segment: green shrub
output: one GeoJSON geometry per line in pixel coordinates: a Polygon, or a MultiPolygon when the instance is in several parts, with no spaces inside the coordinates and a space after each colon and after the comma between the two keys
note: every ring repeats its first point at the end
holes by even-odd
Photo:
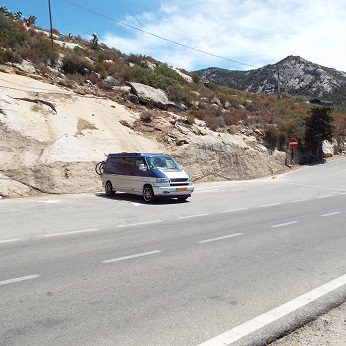
{"type": "Polygon", "coordinates": [[[265,141],[270,147],[275,148],[277,144],[279,137],[279,132],[278,128],[274,125],[267,125],[265,129],[265,134],[264,139],[265,141]]]}
{"type": "Polygon", "coordinates": [[[15,57],[15,54],[11,51],[7,49],[1,48],[0,49],[0,64],[3,64],[7,62],[16,62],[14,61],[15,57]]]}
{"type": "Polygon", "coordinates": [[[46,64],[50,63],[52,65],[56,64],[55,63],[59,58],[59,53],[57,45],[53,44],[53,47],[51,41],[45,37],[36,37],[35,39],[32,45],[32,46],[35,51],[37,55],[39,60],[46,64]]]}
{"type": "Polygon", "coordinates": [[[170,79],[175,80],[181,84],[186,84],[187,82],[179,73],[171,68],[166,64],[161,64],[155,69],[155,73],[169,78],[170,79]]]}
{"type": "Polygon", "coordinates": [[[63,70],[65,74],[79,74],[83,76],[87,73],[92,69],[92,65],[91,64],[87,59],[79,57],[79,56],[75,54],[70,54],[72,55],[68,55],[63,58],[62,70],[63,70]]]}

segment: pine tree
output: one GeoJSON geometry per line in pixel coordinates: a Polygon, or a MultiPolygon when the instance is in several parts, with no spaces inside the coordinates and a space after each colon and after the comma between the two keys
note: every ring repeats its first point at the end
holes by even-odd
{"type": "Polygon", "coordinates": [[[327,140],[332,141],[335,133],[336,127],[334,124],[334,118],[332,114],[334,108],[330,107],[326,107],[314,106],[309,111],[309,116],[305,122],[305,144],[307,148],[317,161],[318,160],[322,159],[322,144],[323,140],[327,140]]]}

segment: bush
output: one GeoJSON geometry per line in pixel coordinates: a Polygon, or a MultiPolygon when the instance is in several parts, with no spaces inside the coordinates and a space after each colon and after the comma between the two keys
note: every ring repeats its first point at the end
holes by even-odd
{"type": "Polygon", "coordinates": [[[37,37],[32,44],[37,55],[39,60],[43,62],[44,64],[48,64],[55,65],[55,63],[59,58],[59,53],[57,45],[52,45],[51,41],[45,37],[37,37]]]}
{"type": "Polygon", "coordinates": [[[92,69],[92,65],[91,64],[87,59],[79,57],[78,55],[73,54],[64,57],[62,66],[62,70],[63,70],[65,74],[79,74],[83,76],[92,69]]]}
{"type": "Polygon", "coordinates": [[[150,123],[152,120],[153,114],[151,112],[147,111],[143,111],[140,115],[140,120],[145,123],[150,123]]]}
{"type": "Polygon", "coordinates": [[[12,50],[5,49],[0,47],[0,64],[3,64],[7,62],[16,62],[16,54],[11,51],[12,50]]]}
{"type": "Polygon", "coordinates": [[[170,79],[175,80],[181,84],[186,84],[187,82],[179,73],[171,68],[166,64],[161,64],[155,69],[155,73],[169,78],[170,79]]]}
{"type": "Polygon", "coordinates": [[[279,137],[279,132],[278,128],[274,125],[268,125],[265,130],[265,134],[264,139],[265,141],[270,147],[275,148],[277,144],[279,137]]]}
{"type": "Polygon", "coordinates": [[[184,121],[186,124],[191,125],[195,123],[195,115],[194,117],[193,113],[189,113],[189,115],[188,113],[184,121]]]}

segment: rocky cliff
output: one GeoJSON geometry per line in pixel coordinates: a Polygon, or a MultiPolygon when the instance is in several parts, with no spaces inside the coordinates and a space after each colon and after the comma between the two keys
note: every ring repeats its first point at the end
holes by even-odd
{"type": "Polygon", "coordinates": [[[46,83],[33,73],[20,71],[11,67],[1,68],[0,80],[0,197],[10,197],[25,196],[41,193],[66,193],[97,192],[101,191],[101,181],[95,170],[95,164],[105,158],[105,153],[127,151],[165,152],[174,156],[192,175],[195,182],[202,181],[237,179],[250,179],[280,173],[285,167],[285,153],[277,151],[268,151],[255,137],[256,133],[249,129],[237,128],[232,132],[219,133],[209,130],[202,121],[196,120],[192,125],[177,113],[156,109],[150,109],[150,120],[143,121],[141,114],[149,109],[142,105],[136,105],[130,102],[122,104],[116,101],[92,95],[78,93],[64,87],[46,83]]]}

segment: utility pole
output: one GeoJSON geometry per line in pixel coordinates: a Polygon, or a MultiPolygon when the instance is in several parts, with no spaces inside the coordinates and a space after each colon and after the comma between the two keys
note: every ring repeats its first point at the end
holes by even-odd
{"type": "Polygon", "coordinates": [[[51,9],[51,5],[50,0],[48,0],[49,11],[50,23],[50,34],[52,46],[53,49],[53,35],[52,22],[51,9]]]}

